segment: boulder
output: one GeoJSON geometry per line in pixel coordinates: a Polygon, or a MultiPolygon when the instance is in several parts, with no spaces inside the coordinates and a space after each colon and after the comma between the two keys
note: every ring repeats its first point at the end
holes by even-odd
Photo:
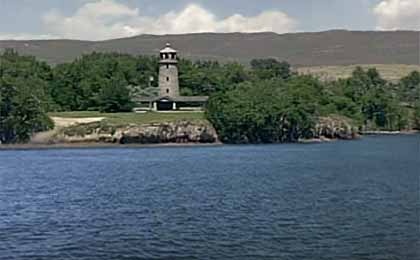
{"type": "Polygon", "coordinates": [[[351,120],[347,118],[340,116],[332,116],[328,117],[320,117],[313,131],[314,138],[320,138],[334,139],[351,140],[356,138],[359,136],[357,128],[353,125],[351,120]]]}

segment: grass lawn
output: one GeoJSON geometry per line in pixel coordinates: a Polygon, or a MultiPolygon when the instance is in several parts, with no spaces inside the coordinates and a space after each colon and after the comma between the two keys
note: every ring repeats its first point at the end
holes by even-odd
{"type": "Polygon", "coordinates": [[[204,120],[205,118],[204,113],[198,112],[184,112],[170,113],[172,112],[164,113],[149,112],[145,113],[103,113],[92,111],[82,111],[80,112],[63,112],[49,113],[49,116],[53,117],[72,118],[83,118],[102,117],[106,118],[105,120],[113,124],[135,124],[154,123],[175,121],[184,120],[204,120]]]}

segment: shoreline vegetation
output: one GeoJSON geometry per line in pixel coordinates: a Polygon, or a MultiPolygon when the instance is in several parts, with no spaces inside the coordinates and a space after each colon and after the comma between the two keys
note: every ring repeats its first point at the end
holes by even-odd
{"type": "Polygon", "coordinates": [[[289,63],[271,59],[254,59],[248,67],[235,62],[223,64],[216,61],[199,61],[179,60],[181,96],[210,96],[204,113],[149,113],[139,114],[132,112],[139,104],[134,103],[137,97],[155,96],[158,89],[157,82],[149,79],[157,79],[159,65],[157,56],[136,56],[114,53],[95,53],[84,55],[73,62],[51,66],[30,56],[22,56],[13,50],[5,50],[0,56],[0,143],[4,145],[34,145],[78,143],[130,144],[198,143],[253,144],[290,143],[341,139],[348,140],[358,138],[360,134],[395,134],[420,129],[420,72],[416,71],[397,81],[386,81],[375,68],[356,67],[348,78],[325,80],[319,77],[297,73],[289,63]]]}
{"type": "MultiPolygon", "coordinates": [[[[93,148],[148,148],[171,147],[210,147],[223,145],[227,144],[221,142],[211,124],[204,118],[204,114],[194,114],[188,121],[189,113],[172,114],[158,113],[151,115],[127,113],[108,114],[93,112],[66,112],[62,113],[50,113],[49,115],[55,126],[52,130],[35,134],[27,144],[0,144],[0,150],[76,149],[93,148]],[[131,135],[131,142],[122,142],[122,134],[131,135]],[[208,134],[207,138],[201,139],[197,137],[204,133],[208,134]],[[168,115],[172,120],[168,121],[168,115]]],[[[340,140],[357,140],[363,138],[363,136],[404,135],[419,134],[418,130],[388,131],[359,131],[339,117],[331,117],[329,118],[321,118],[317,124],[312,138],[301,138],[294,143],[301,144],[312,144],[334,142],[340,140]]]]}
{"type": "MultiPolygon", "coordinates": [[[[174,142],[170,143],[156,143],[144,144],[138,143],[124,144],[114,143],[92,142],[60,143],[49,143],[51,144],[44,143],[8,144],[0,144],[0,151],[5,150],[37,150],[60,149],[96,149],[127,148],[158,148],[189,147],[214,147],[226,145],[231,145],[217,141],[211,143],[199,143],[195,142],[179,143],[174,142]]],[[[314,144],[327,143],[339,141],[352,141],[361,139],[365,136],[387,136],[410,135],[420,134],[420,131],[370,131],[366,133],[358,135],[352,139],[332,139],[324,137],[308,139],[301,139],[294,143],[297,144],[314,144]]],[[[251,146],[256,144],[247,144],[251,146]]],[[[282,145],[279,142],[278,145],[282,145]]],[[[247,145],[246,143],[241,145],[247,145]]]]}

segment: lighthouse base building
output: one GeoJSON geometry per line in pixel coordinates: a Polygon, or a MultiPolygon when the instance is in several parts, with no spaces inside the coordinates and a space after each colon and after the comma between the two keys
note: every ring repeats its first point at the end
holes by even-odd
{"type": "Polygon", "coordinates": [[[207,96],[181,96],[179,88],[178,67],[178,62],[177,51],[171,47],[171,46],[168,42],[165,48],[160,51],[159,74],[159,95],[155,97],[140,97],[137,101],[143,105],[148,105],[148,110],[159,111],[193,110],[202,110],[209,99],[207,96]]]}

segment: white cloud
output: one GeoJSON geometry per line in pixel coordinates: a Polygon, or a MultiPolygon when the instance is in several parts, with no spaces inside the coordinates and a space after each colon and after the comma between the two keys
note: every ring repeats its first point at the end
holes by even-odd
{"type": "Polygon", "coordinates": [[[279,33],[294,31],[296,27],[297,22],[286,14],[280,11],[267,11],[253,17],[248,17],[238,14],[222,19],[217,18],[214,14],[196,4],[191,4],[187,6],[182,10],[178,12],[170,12],[157,17],[150,17],[142,15],[139,9],[133,9],[114,0],[98,0],[95,2],[86,3],[81,7],[71,16],[66,16],[56,10],[51,10],[43,17],[43,21],[48,31],[58,37],[74,39],[95,40],[101,40],[113,38],[126,37],[142,34],[173,34],[207,32],[254,32],[271,31],[279,33]]]}
{"type": "Polygon", "coordinates": [[[376,5],[373,11],[377,19],[377,30],[420,30],[420,0],[383,0],[377,5],[376,5]]]}

